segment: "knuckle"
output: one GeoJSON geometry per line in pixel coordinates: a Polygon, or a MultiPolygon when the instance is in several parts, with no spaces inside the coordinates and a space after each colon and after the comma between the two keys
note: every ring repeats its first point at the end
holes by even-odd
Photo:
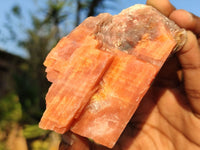
{"type": "Polygon", "coordinates": [[[200,100],[200,90],[192,89],[186,89],[186,92],[189,98],[200,100]]]}
{"type": "Polygon", "coordinates": [[[195,64],[197,65],[191,64],[187,63],[189,64],[182,64],[182,68],[185,70],[195,70],[200,69],[200,64],[195,64]]]}

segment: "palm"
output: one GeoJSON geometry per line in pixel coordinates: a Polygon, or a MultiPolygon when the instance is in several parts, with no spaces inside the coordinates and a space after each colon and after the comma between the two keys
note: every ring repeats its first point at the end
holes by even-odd
{"type": "Polygon", "coordinates": [[[145,98],[141,104],[141,106],[133,117],[132,121],[126,129],[130,131],[124,133],[124,137],[122,136],[119,142],[124,142],[128,141],[125,147],[131,147],[135,149],[141,150],[152,149],[163,149],[169,150],[167,149],[181,150],[188,149],[186,150],[192,149],[190,150],[200,149],[199,135],[200,129],[197,124],[200,124],[200,120],[193,115],[188,107],[183,103],[180,105],[176,96],[180,96],[177,89],[165,89],[167,88],[159,89],[155,88],[151,90],[160,90],[156,92],[160,94],[160,95],[153,96],[149,93],[151,96],[145,98]],[[188,129],[197,129],[192,132],[188,129]]]}

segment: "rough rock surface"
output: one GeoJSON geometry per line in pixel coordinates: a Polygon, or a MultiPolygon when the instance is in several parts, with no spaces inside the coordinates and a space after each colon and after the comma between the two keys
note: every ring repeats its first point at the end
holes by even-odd
{"type": "Polygon", "coordinates": [[[89,17],[73,31],[67,36],[63,38],[49,54],[43,64],[47,67],[46,71],[48,80],[53,83],[49,90],[46,99],[48,105],[40,122],[40,127],[44,129],[50,129],[62,134],[69,130],[79,135],[92,139],[96,142],[110,148],[113,147],[125,127],[137,108],[142,98],[150,86],[153,80],[165,61],[172,51],[183,46],[185,39],[185,31],[181,29],[173,22],[161,14],[152,7],[144,5],[136,5],[122,11],[119,15],[112,16],[106,13],[98,15],[97,17],[89,17]]]}

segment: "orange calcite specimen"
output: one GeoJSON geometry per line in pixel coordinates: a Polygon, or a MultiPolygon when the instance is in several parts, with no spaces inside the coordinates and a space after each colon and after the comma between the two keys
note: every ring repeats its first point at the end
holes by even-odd
{"type": "Polygon", "coordinates": [[[114,146],[130,119],[136,110],[142,98],[150,87],[151,83],[167,58],[174,49],[180,47],[184,44],[185,36],[185,31],[181,29],[174,23],[150,6],[142,5],[136,5],[122,11],[119,15],[112,16],[109,14],[101,14],[96,17],[89,17],[73,31],[68,36],[64,37],[48,55],[44,63],[46,67],[47,77],[52,84],[47,94],[46,99],[47,107],[40,122],[39,126],[44,129],[50,129],[62,134],[70,130],[78,135],[92,139],[96,142],[110,148],[114,146]]]}

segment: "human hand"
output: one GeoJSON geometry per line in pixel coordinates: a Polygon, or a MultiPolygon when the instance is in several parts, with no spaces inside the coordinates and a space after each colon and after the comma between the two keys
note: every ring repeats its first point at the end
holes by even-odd
{"type": "MultiPolygon", "coordinates": [[[[197,39],[196,35],[200,35],[200,18],[197,17],[184,10],[177,10],[172,6],[168,0],[147,0],[147,5],[152,5],[168,17],[176,22],[179,26],[188,30],[187,35],[188,39],[184,47],[174,55],[170,57],[161,70],[157,77],[153,85],[143,99],[139,107],[128,125],[113,149],[116,150],[122,149],[123,150],[158,150],[200,150],[200,72],[200,38],[197,39]]],[[[76,150],[87,150],[91,149],[98,150],[105,150],[106,148],[95,144],[83,138],[69,132],[64,135],[60,146],[60,150],[67,150],[71,149],[76,150]]]]}

